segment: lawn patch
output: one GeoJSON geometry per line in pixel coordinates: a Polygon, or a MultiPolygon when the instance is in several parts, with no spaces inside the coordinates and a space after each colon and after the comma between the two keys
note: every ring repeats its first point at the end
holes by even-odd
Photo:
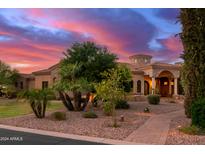
{"type": "MultiPolygon", "coordinates": [[[[7,101],[7,99],[3,100],[5,101],[1,100],[0,107],[0,118],[6,118],[18,116],[30,114],[32,113],[32,110],[29,104],[30,103],[24,102],[19,102],[15,100],[10,101],[12,100],[7,101]]],[[[61,102],[57,101],[51,101],[48,105],[47,107],[48,111],[58,110],[63,108],[63,104],[61,102]]]]}

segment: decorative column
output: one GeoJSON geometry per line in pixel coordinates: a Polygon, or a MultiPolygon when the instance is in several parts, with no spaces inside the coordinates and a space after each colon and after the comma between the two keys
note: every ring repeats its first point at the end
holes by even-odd
{"type": "Polygon", "coordinates": [[[141,80],[141,94],[144,95],[144,80],[145,79],[141,80]]]}
{"type": "Polygon", "coordinates": [[[173,80],[169,79],[169,94],[171,97],[172,91],[172,84],[171,86],[172,81],[173,80]]]}
{"type": "Polygon", "coordinates": [[[178,95],[178,78],[174,78],[174,95],[178,95]]]}
{"type": "Polygon", "coordinates": [[[152,94],[156,93],[155,92],[155,77],[152,77],[152,94]]]}
{"type": "Polygon", "coordinates": [[[137,92],[137,82],[134,77],[133,82],[133,93],[136,94],[137,92]]]}

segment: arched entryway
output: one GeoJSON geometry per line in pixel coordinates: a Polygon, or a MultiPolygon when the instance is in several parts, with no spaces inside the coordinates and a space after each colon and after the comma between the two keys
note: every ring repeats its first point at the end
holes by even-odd
{"type": "Polygon", "coordinates": [[[157,78],[157,86],[156,84],[159,94],[163,97],[165,97],[172,96],[174,91],[174,75],[169,71],[164,71],[160,72],[160,73],[157,78]]]}
{"type": "Polygon", "coordinates": [[[148,95],[150,90],[150,87],[148,81],[144,81],[144,95],[148,95]]]}
{"type": "Polygon", "coordinates": [[[159,91],[162,97],[166,97],[169,96],[169,83],[170,85],[169,80],[167,77],[162,77],[158,80],[160,80],[160,89],[159,87],[160,90],[159,91]]]}

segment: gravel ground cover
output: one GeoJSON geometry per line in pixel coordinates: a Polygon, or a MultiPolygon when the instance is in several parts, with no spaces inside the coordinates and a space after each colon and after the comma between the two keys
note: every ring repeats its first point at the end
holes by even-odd
{"type": "Polygon", "coordinates": [[[170,125],[170,129],[167,137],[166,144],[171,145],[204,145],[205,143],[205,136],[200,135],[189,135],[184,133],[180,131],[179,130],[180,127],[189,126],[191,122],[192,121],[184,116],[186,115],[175,118],[171,121],[170,125]]]}
{"type": "Polygon", "coordinates": [[[122,140],[126,138],[130,134],[145,123],[151,116],[159,114],[171,112],[182,108],[180,104],[163,103],[163,102],[159,105],[150,105],[146,102],[129,102],[131,108],[127,110],[117,110],[118,123],[121,127],[114,128],[110,126],[112,123],[112,118],[104,115],[101,109],[94,109],[99,118],[93,119],[87,119],[82,117],[82,112],[69,112],[65,110],[67,117],[67,121],[57,121],[51,118],[51,112],[47,112],[46,118],[42,119],[38,119],[33,115],[18,117],[14,118],[0,119],[0,124],[4,124],[16,126],[21,127],[31,128],[45,130],[61,132],[65,133],[81,135],[106,138],[122,140]],[[149,107],[151,112],[149,113],[144,113],[143,111],[145,107],[149,107]],[[123,115],[125,119],[124,123],[120,121],[120,116],[123,115]]]}
{"type": "Polygon", "coordinates": [[[33,116],[27,116],[16,118],[12,118],[4,120],[0,120],[0,123],[3,124],[11,125],[21,127],[31,128],[45,130],[61,132],[66,133],[82,135],[89,136],[99,137],[115,139],[123,140],[126,137],[145,122],[149,117],[147,116],[140,116],[125,112],[119,110],[118,115],[121,111],[122,112],[125,117],[125,121],[121,123],[118,119],[118,124],[121,126],[116,128],[111,127],[112,121],[111,117],[104,116],[100,111],[96,111],[98,118],[94,119],[87,119],[82,117],[82,113],[78,112],[66,112],[67,116],[68,117],[66,121],[57,121],[51,118],[50,114],[47,114],[46,118],[44,119],[38,119],[33,116]]]}

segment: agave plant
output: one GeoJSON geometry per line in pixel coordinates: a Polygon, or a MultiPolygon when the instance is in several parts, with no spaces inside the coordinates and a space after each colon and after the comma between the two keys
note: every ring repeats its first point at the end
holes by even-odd
{"type": "Polygon", "coordinates": [[[54,95],[52,91],[49,89],[45,89],[39,90],[33,89],[35,90],[30,90],[24,91],[19,93],[18,98],[22,99],[26,99],[29,102],[32,109],[34,113],[37,118],[44,118],[45,116],[46,109],[48,102],[48,101],[52,99],[54,95]]]}

